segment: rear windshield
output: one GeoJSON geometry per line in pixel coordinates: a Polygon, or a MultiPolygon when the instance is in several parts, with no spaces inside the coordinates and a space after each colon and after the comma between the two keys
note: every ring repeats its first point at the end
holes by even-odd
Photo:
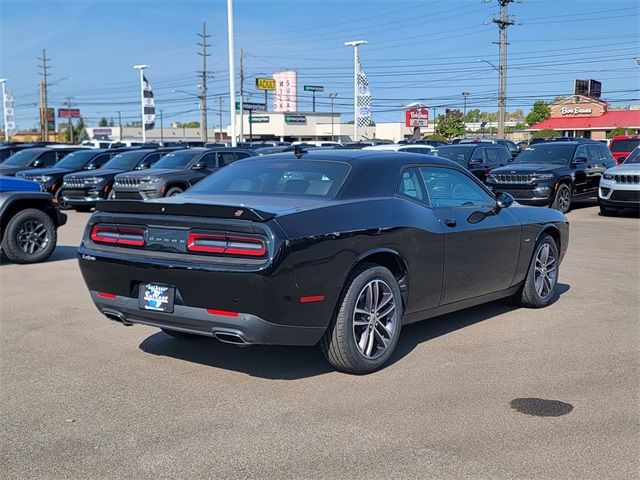
{"type": "Polygon", "coordinates": [[[640,139],[624,139],[620,140],[612,140],[610,148],[611,152],[629,152],[631,151],[640,145],[640,139]]]}
{"type": "Polygon", "coordinates": [[[178,169],[185,168],[189,163],[189,162],[199,153],[187,150],[183,150],[185,151],[181,151],[170,153],[154,164],[153,168],[159,168],[178,169]]]}
{"type": "Polygon", "coordinates": [[[462,166],[466,167],[471,156],[473,152],[477,145],[464,146],[460,146],[456,145],[454,146],[441,146],[434,150],[434,154],[438,156],[446,158],[454,161],[462,166]]]}
{"type": "Polygon", "coordinates": [[[345,180],[351,168],[347,163],[332,161],[303,161],[299,160],[291,161],[286,160],[256,161],[246,160],[231,165],[206,178],[191,189],[191,193],[219,194],[266,195],[308,195],[329,198],[333,197],[345,180]]]}

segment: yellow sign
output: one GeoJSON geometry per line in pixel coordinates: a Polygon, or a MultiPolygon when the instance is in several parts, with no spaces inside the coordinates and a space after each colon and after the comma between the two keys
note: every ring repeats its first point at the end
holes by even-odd
{"type": "Polygon", "coordinates": [[[259,90],[269,90],[271,91],[276,89],[276,80],[271,78],[256,78],[256,88],[259,90]]]}

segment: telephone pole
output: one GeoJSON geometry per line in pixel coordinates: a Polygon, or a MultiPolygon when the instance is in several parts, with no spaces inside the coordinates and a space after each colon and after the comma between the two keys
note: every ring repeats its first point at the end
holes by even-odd
{"type": "Polygon", "coordinates": [[[505,132],[506,104],[507,57],[507,33],[508,27],[515,23],[515,18],[508,15],[508,5],[515,0],[499,0],[500,12],[499,16],[495,16],[492,22],[498,25],[499,31],[499,42],[493,43],[499,43],[500,49],[499,78],[498,115],[498,138],[504,138],[505,132]]]}
{"type": "Polygon", "coordinates": [[[48,71],[50,67],[46,64],[50,59],[46,57],[46,50],[42,49],[42,56],[38,59],[41,63],[38,65],[41,70],[39,74],[42,77],[40,83],[40,128],[42,141],[49,141],[48,118],[47,94],[48,78],[48,71]]]}
{"type": "MultiPolygon", "coordinates": [[[[243,86],[244,78],[243,61],[244,53],[242,49],[240,49],[239,63],[240,79],[240,100],[239,104],[240,110],[240,117],[239,134],[240,142],[244,142],[243,133],[243,120],[244,100],[243,96],[244,92],[243,86]]],[[[232,105],[230,110],[234,111],[236,105],[232,105]]]]}
{"type": "Polygon", "coordinates": [[[219,120],[220,138],[221,143],[223,140],[223,117],[222,102],[222,98],[221,96],[217,99],[219,99],[219,120]]]}
{"type": "Polygon", "coordinates": [[[201,82],[199,86],[201,92],[200,97],[200,116],[201,140],[206,144],[208,135],[207,114],[207,79],[208,75],[207,66],[207,57],[211,55],[207,53],[207,47],[212,46],[206,42],[210,36],[206,32],[206,22],[203,22],[202,33],[198,34],[200,41],[198,44],[202,49],[202,51],[198,53],[202,58],[202,70],[198,72],[198,73],[201,78],[201,82]]]}
{"type": "Polygon", "coordinates": [[[66,102],[68,118],[68,122],[69,144],[73,144],[74,140],[73,135],[73,130],[71,112],[72,101],[71,103],[72,98],[73,97],[70,96],[66,97],[66,102]]]}

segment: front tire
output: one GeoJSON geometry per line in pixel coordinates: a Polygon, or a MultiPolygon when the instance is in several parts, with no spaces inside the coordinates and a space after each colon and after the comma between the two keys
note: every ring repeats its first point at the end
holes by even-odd
{"type": "Polygon", "coordinates": [[[558,248],[553,237],[546,235],[537,243],[534,253],[523,287],[519,295],[518,300],[521,306],[532,308],[540,308],[545,307],[553,301],[555,294],[559,269],[559,259],[558,248]]]}
{"type": "Polygon", "coordinates": [[[553,201],[551,208],[558,210],[563,214],[567,213],[570,209],[571,205],[571,190],[570,186],[564,183],[559,186],[553,201]]]}
{"type": "Polygon", "coordinates": [[[169,197],[177,195],[183,193],[183,191],[181,188],[177,187],[173,187],[169,189],[166,194],[165,197],[169,197]]]}
{"type": "Polygon", "coordinates": [[[54,193],[54,198],[60,210],[68,210],[72,208],[64,199],[62,193],[63,195],[63,191],[61,187],[54,193]]]}
{"type": "Polygon", "coordinates": [[[347,283],[347,288],[342,297],[337,311],[320,343],[323,352],[330,363],[337,369],[348,373],[359,374],[371,373],[381,368],[388,360],[396,347],[400,334],[403,310],[401,293],[397,280],[389,270],[381,266],[373,264],[366,264],[356,270],[350,277],[347,283]]]}
{"type": "Polygon", "coordinates": [[[57,236],[55,224],[49,215],[39,209],[26,209],[13,216],[7,224],[2,241],[2,249],[9,260],[19,264],[26,264],[44,261],[52,254],[56,246],[57,236]]]}

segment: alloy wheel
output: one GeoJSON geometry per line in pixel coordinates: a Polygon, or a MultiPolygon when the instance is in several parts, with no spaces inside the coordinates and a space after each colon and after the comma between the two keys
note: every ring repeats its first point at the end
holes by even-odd
{"type": "Polygon", "coordinates": [[[363,356],[370,359],[374,359],[382,355],[390,344],[397,327],[397,316],[396,301],[390,286],[384,280],[376,279],[365,284],[358,297],[353,314],[353,334],[358,349],[363,356]]]}
{"type": "Polygon", "coordinates": [[[570,190],[566,187],[562,187],[558,195],[558,209],[563,213],[568,211],[570,203],[570,190]]]}
{"type": "Polygon", "coordinates": [[[19,247],[26,253],[30,255],[46,248],[49,242],[49,235],[45,225],[35,220],[26,220],[21,226],[17,235],[17,242],[19,247]]]}
{"type": "Polygon", "coordinates": [[[548,243],[543,243],[538,250],[535,260],[534,271],[534,284],[536,292],[541,298],[545,299],[550,296],[553,292],[557,277],[556,259],[553,251],[548,243]]]}

